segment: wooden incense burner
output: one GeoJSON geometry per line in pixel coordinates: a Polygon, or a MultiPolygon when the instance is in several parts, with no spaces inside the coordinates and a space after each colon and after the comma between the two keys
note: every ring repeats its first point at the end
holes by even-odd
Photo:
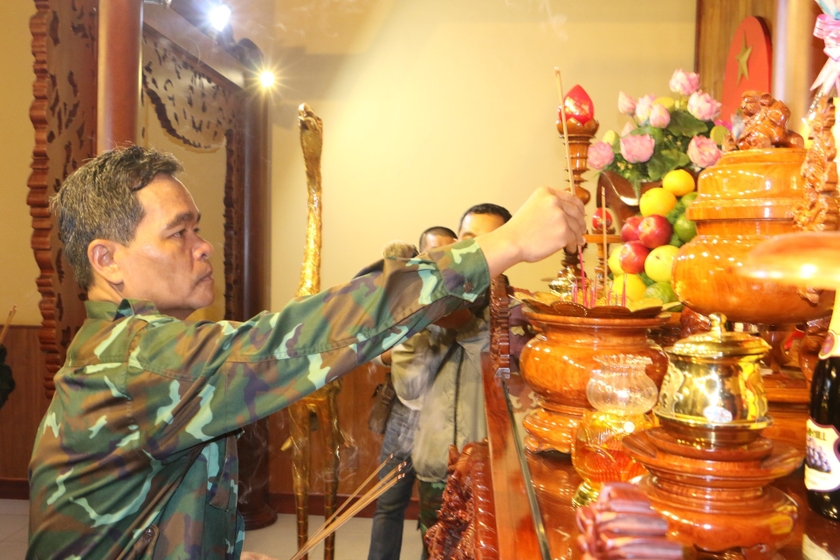
{"type": "Polygon", "coordinates": [[[669,321],[669,317],[648,313],[632,313],[624,307],[622,313],[609,314],[610,307],[592,308],[589,315],[579,316],[542,312],[525,312],[526,316],[539,332],[524,348],[520,358],[520,368],[524,379],[538,396],[539,407],[533,410],[524,421],[524,427],[528,435],[524,443],[530,451],[538,452],[552,450],[569,453],[576,431],[584,413],[592,410],[586,396],[586,389],[592,371],[601,367],[595,360],[596,355],[623,354],[648,358],[652,361],[646,368],[646,373],[659,386],[668,368],[668,358],[661,348],[648,338],[648,331],[662,326],[669,321]]]}

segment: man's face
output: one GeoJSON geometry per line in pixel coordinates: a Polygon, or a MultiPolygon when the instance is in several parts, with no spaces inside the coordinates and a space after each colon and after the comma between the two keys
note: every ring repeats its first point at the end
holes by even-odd
{"type": "Polygon", "coordinates": [[[146,214],[139,223],[133,241],[127,246],[119,245],[113,258],[123,272],[122,297],[149,300],[163,313],[184,319],[193,311],[211,305],[215,296],[211,265],[208,260],[212,252],[212,246],[198,235],[199,213],[191,195],[180,181],[168,175],[161,174],[136,194],[146,214]]]}
{"type": "Polygon", "coordinates": [[[466,215],[463,220],[458,235],[460,240],[470,239],[493,231],[504,224],[504,219],[498,215],[492,214],[475,214],[471,213],[466,215]]]}
{"type": "Polygon", "coordinates": [[[447,235],[427,234],[425,241],[425,246],[424,251],[429,251],[436,248],[446,246],[454,243],[458,240],[447,235]]]}

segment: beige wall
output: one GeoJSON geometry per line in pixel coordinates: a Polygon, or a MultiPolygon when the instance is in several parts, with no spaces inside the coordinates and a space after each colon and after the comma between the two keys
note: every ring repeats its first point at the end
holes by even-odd
{"type": "MultiPolygon", "coordinates": [[[[561,67],[566,91],[580,82],[593,97],[602,132],[625,125],[615,106],[619,90],[635,95],[668,93],[667,83],[674,68],[693,68],[695,1],[673,0],[575,2],[514,0],[399,0],[335,2],[331,14],[320,13],[309,0],[282,0],[275,9],[277,40],[284,48],[272,44],[281,78],[274,108],[272,223],[272,306],[278,308],[295,293],[302,254],[306,217],[305,181],[296,125],[296,105],[306,100],[324,120],[325,137],[323,154],[324,216],[322,280],[323,287],[346,280],[367,263],[377,258],[384,243],[396,238],[414,242],[421,231],[432,224],[456,228],[462,211],[477,202],[496,202],[515,211],[537,185],[564,186],[563,149],[555,128],[558,97],[552,68],[561,67]]],[[[516,266],[510,274],[513,285],[544,290],[542,278],[555,276],[561,259],[553,257],[537,264],[516,266]]],[[[587,252],[588,266],[595,260],[594,247],[587,252]]]]}
{"type": "MultiPolygon", "coordinates": [[[[273,5],[267,0],[253,0],[256,8],[243,16],[244,2],[233,8],[236,37],[252,36],[281,75],[281,86],[275,91],[272,166],[272,307],[278,308],[295,293],[305,230],[305,182],[296,125],[296,106],[306,100],[325,121],[323,281],[324,286],[344,281],[377,256],[384,243],[396,237],[414,242],[421,229],[434,224],[455,228],[462,210],[477,202],[492,201],[515,210],[538,184],[563,186],[563,150],[554,128],[557,99],[552,67],[561,66],[566,89],[580,82],[592,96],[602,131],[624,125],[615,108],[617,92],[667,94],[667,81],[674,68],[693,66],[695,2],[688,0],[570,2],[525,0],[365,0],[330,2],[329,13],[310,0],[284,0],[273,5]]],[[[0,137],[0,167],[5,181],[0,190],[2,240],[0,254],[0,321],[13,303],[19,305],[15,324],[40,324],[36,279],[38,271],[29,245],[31,226],[26,199],[33,135],[28,115],[33,77],[28,20],[35,9],[28,1],[10,2],[0,23],[0,73],[3,77],[3,133],[0,137]]],[[[517,266],[510,275],[514,284],[534,289],[542,288],[541,278],[553,276],[559,265],[558,256],[537,264],[517,266]]]]}
{"type": "Polygon", "coordinates": [[[32,230],[27,201],[28,190],[27,185],[34,142],[34,130],[29,118],[29,109],[33,98],[32,85],[34,79],[29,18],[35,13],[34,2],[23,0],[4,3],[3,15],[0,19],[0,72],[2,79],[2,109],[0,140],[0,210],[0,311],[0,322],[4,322],[12,305],[18,305],[14,324],[29,325],[40,324],[41,318],[38,306],[40,298],[35,281],[39,273],[30,244],[32,230]]]}

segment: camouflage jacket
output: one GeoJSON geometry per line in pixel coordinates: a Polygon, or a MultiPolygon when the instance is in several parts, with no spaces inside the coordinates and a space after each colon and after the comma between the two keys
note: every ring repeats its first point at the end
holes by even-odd
{"type": "Polygon", "coordinates": [[[236,430],[283,408],[370,359],[486,290],[489,281],[486,263],[475,241],[466,241],[408,261],[387,261],[381,273],[372,273],[316,295],[294,300],[279,313],[263,313],[246,322],[186,322],[159,314],[150,302],[125,300],[121,303],[87,302],[88,317],[68,349],[66,362],[55,378],[56,393],[41,424],[29,468],[30,490],[30,539],[27,559],[239,559],[244,536],[242,520],[236,511],[238,470],[235,434],[236,430]]]}

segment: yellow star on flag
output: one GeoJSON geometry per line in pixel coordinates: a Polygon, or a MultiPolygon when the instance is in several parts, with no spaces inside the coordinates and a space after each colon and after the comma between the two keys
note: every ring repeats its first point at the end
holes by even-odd
{"type": "Polygon", "coordinates": [[[745,77],[749,80],[748,64],[752,49],[752,47],[747,47],[746,40],[746,32],[743,37],[742,48],[740,52],[736,57],[738,64],[738,69],[737,84],[740,84],[741,78],[745,77]]]}

